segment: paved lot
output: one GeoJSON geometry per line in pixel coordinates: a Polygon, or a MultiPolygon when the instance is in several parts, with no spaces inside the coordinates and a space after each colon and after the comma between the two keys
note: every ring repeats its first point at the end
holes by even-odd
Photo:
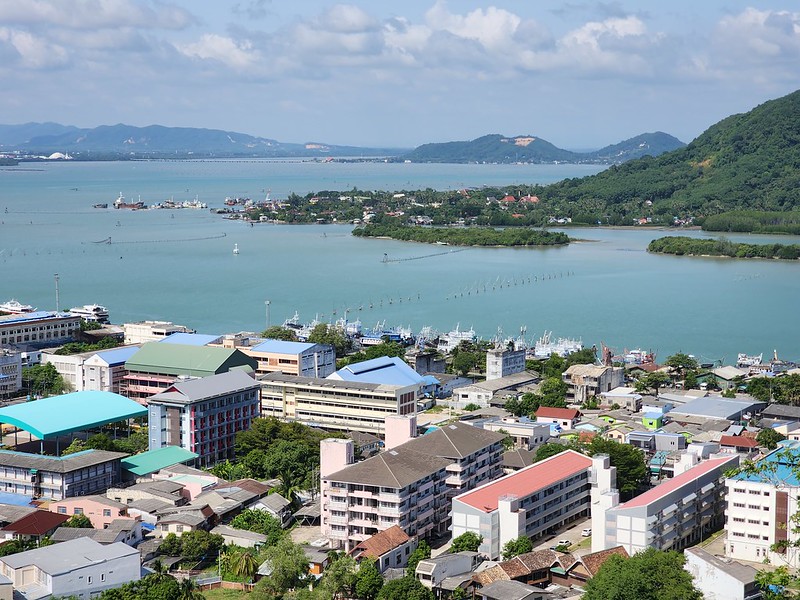
{"type": "MultiPolygon", "coordinates": [[[[560,530],[556,534],[549,535],[535,543],[534,550],[541,550],[548,549],[556,545],[559,540],[569,540],[573,547],[583,542],[587,542],[590,538],[582,537],[581,534],[582,529],[591,527],[591,519],[587,517],[573,522],[567,527],[560,530]]],[[[588,552],[591,549],[581,549],[581,554],[588,552]]]]}

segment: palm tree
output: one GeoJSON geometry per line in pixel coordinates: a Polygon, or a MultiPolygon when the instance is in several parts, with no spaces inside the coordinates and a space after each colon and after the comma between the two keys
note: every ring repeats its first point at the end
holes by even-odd
{"type": "Polygon", "coordinates": [[[231,565],[232,573],[239,577],[244,577],[251,581],[253,580],[259,568],[259,564],[253,552],[243,549],[235,555],[231,565]]]}
{"type": "Polygon", "coordinates": [[[181,580],[179,586],[179,593],[178,600],[205,600],[203,594],[199,591],[196,582],[188,577],[181,580]]]}
{"type": "Polygon", "coordinates": [[[151,564],[151,570],[153,571],[153,575],[155,579],[160,580],[164,578],[168,575],[168,567],[159,559],[155,559],[151,564]]]}

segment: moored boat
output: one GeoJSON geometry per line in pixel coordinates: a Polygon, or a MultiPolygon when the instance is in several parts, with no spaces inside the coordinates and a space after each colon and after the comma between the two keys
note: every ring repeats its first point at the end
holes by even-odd
{"type": "Polygon", "coordinates": [[[32,312],[36,310],[34,306],[22,304],[14,299],[8,301],[0,304],[0,312],[12,314],[22,314],[32,312]]]}

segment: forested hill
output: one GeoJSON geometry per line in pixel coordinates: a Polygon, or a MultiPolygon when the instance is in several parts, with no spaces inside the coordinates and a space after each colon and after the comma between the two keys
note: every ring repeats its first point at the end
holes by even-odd
{"type": "MultiPolygon", "coordinates": [[[[667,216],[686,216],[702,217],[735,210],[788,211],[800,206],[800,90],[787,96],[767,102],[746,113],[731,116],[714,125],[685,147],[653,158],[647,157],[614,166],[594,176],[563,181],[543,188],[538,194],[542,199],[561,206],[572,206],[575,211],[601,213],[611,221],[622,215],[652,216],[655,221],[664,221],[667,216]]],[[[714,229],[748,230],[746,226],[717,217],[718,226],[714,229]]]]}
{"type": "Polygon", "coordinates": [[[562,149],[547,141],[533,136],[523,136],[507,137],[497,134],[483,136],[474,140],[424,144],[400,158],[414,162],[430,162],[453,163],[476,162],[502,163],[525,162],[541,163],[554,162],[616,164],[647,155],[655,156],[684,146],[683,142],[672,136],[662,132],[642,134],[633,138],[603,148],[597,151],[581,153],[562,149]]]}

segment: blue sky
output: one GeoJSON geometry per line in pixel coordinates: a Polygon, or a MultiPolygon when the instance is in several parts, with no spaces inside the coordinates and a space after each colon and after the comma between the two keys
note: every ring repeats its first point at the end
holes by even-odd
{"type": "Polygon", "coordinates": [[[429,142],[473,138],[490,133],[536,135],[564,148],[598,148],[647,131],[663,130],[688,142],[718,120],[800,88],[800,5],[796,1],[674,0],[663,2],[600,2],[533,0],[498,0],[494,3],[465,0],[356,1],[349,3],[273,0],[0,0],[0,122],[54,121],[84,127],[118,123],[216,128],[244,132],[285,141],[410,147],[429,142]]]}

